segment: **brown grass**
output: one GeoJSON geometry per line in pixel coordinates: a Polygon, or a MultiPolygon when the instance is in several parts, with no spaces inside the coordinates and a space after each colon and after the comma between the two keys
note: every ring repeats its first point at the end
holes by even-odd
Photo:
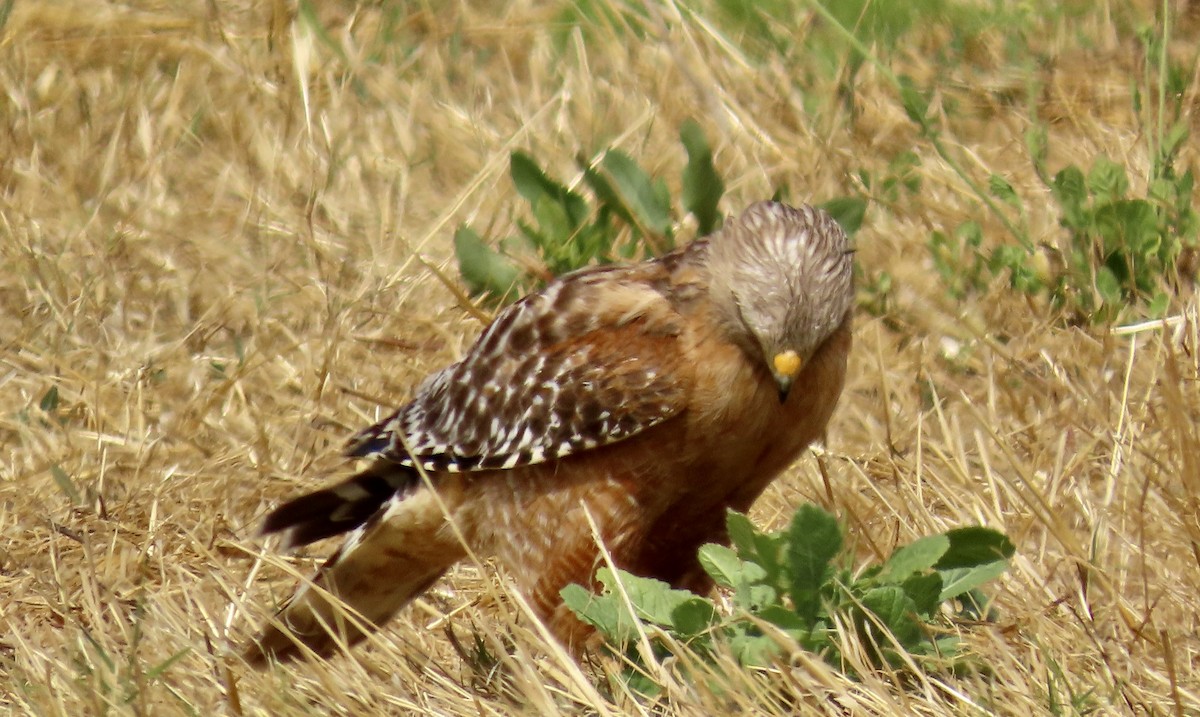
{"type": "MultiPolygon", "coordinates": [[[[924,242],[970,217],[983,223],[990,243],[1006,235],[906,119],[894,92],[870,66],[860,75],[857,117],[835,101],[832,81],[796,84],[795,63],[745,54],[708,19],[666,5],[649,9],[645,40],[604,26],[552,35],[560,4],[416,3],[407,9],[321,2],[320,21],[344,56],[295,19],[286,2],[17,2],[0,37],[0,707],[22,714],[716,714],[722,712],[860,714],[1200,714],[1200,457],[1197,319],[1193,304],[1180,302],[1176,324],[1129,333],[1065,327],[1044,307],[997,287],[975,301],[952,301],[933,279],[924,242]],[[824,451],[801,461],[755,508],[759,524],[780,525],[800,502],[816,501],[843,516],[864,560],[930,532],[976,522],[1006,530],[1020,548],[1011,572],[993,587],[1001,620],[965,633],[994,678],[925,677],[912,685],[878,672],[854,682],[809,655],[796,654],[764,677],[718,663],[709,686],[681,678],[685,658],[650,668],[667,689],[658,703],[634,700],[605,681],[614,665],[574,665],[542,637],[492,568],[465,565],[354,656],[254,673],[229,653],[321,552],[286,558],[252,538],[258,520],[276,501],[327,481],[347,432],[401,401],[424,374],[456,358],[480,328],[424,263],[455,276],[449,238],[461,221],[507,233],[519,201],[506,176],[508,152],[527,147],[559,176],[576,177],[572,156],[619,146],[662,175],[676,178],[685,156],[674,135],[685,117],[701,118],[729,184],[728,213],[786,184],[797,201],[858,192],[856,172],[880,173],[899,150],[921,155],[922,191],[897,206],[873,209],[857,239],[864,273],[891,272],[897,286],[887,315],[860,317],[849,385],[824,451]],[[447,631],[470,653],[480,639],[496,663],[459,657],[447,631]],[[379,39],[390,11],[397,13],[393,40],[379,39]]],[[[893,69],[940,81],[949,145],[976,182],[1000,172],[1024,198],[1034,241],[1058,241],[1055,208],[1024,152],[1022,135],[1034,114],[1051,125],[1052,169],[1106,152],[1143,178],[1148,167],[1144,119],[1130,109],[1141,66],[1127,16],[1152,18],[1152,9],[1103,7],[1057,24],[1033,14],[1027,29],[1048,59],[1031,74],[1003,60],[1004,27],[977,38],[970,67],[935,66],[922,58],[950,34],[946,27],[918,27],[893,69]]],[[[1196,40],[1181,14],[1180,44],[1196,40]]]]}

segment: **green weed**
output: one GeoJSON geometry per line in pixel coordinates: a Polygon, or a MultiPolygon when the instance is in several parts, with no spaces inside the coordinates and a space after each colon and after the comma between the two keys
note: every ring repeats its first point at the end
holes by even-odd
{"type": "Polygon", "coordinates": [[[563,601],[580,619],[597,628],[612,649],[637,664],[639,631],[646,633],[657,658],[670,654],[672,642],[703,656],[727,649],[744,666],[766,666],[784,654],[786,644],[818,654],[836,667],[849,670],[842,649],[847,644],[859,645],[876,666],[900,669],[913,662],[927,669],[969,667],[953,629],[954,618],[986,619],[986,600],[978,587],[1005,572],[1015,547],[1002,533],[983,527],[965,527],[926,537],[897,550],[887,561],[855,572],[844,549],[842,530],[832,515],[811,504],[800,507],[787,530],[771,533],[758,532],[745,516],[731,511],[726,520],[732,546],[705,544],[698,553],[702,567],[720,587],[732,591],[733,613],[724,615],[712,600],[652,579],[602,569],[598,575],[604,589],[599,596],[576,584],[562,590],[563,601]]]}
{"type": "MultiPolygon", "coordinates": [[[[1038,176],[1050,191],[1063,233],[1058,240],[1034,248],[1020,230],[1018,245],[1003,244],[985,253],[982,248],[982,230],[976,222],[966,222],[949,235],[935,231],[928,244],[933,262],[949,294],[960,299],[985,289],[993,279],[1005,279],[1011,288],[1029,296],[1043,296],[1072,323],[1113,323],[1129,312],[1155,318],[1167,313],[1172,287],[1195,279],[1181,274],[1181,257],[1196,250],[1200,221],[1191,201],[1195,182],[1192,169],[1180,172],[1177,167],[1189,134],[1187,120],[1181,116],[1183,90],[1192,72],[1169,61],[1164,51],[1166,25],[1162,34],[1144,30],[1140,35],[1145,53],[1145,83],[1157,101],[1147,119],[1152,164],[1143,190],[1136,191],[1125,168],[1103,155],[1095,157],[1087,168],[1072,163],[1051,176],[1045,164],[1047,132],[1039,125],[1026,134],[1026,142],[1038,176]]],[[[997,201],[1025,215],[1024,203],[1008,182],[994,174],[987,185],[990,201],[997,201]]],[[[1135,110],[1144,110],[1141,89],[1134,93],[1135,110]]]]}

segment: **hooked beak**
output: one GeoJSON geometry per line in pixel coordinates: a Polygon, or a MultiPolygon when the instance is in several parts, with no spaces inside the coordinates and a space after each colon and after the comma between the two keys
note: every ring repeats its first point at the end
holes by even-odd
{"type": "Polygon", "coordinates": [[[779,399],[781,404],[785,402],[790,391],[794,380],[801,369],[803,363],[801,357],[793,350],[789,349],[775,355],[772,360],[773,374],[779,390],[779,399]]]}

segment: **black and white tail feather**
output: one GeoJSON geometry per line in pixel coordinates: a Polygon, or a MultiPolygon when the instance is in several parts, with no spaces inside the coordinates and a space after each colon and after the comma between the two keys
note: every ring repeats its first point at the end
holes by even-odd
{"type": "Polygon", "coordinates": [[[333,486],[295,498],[274,509],[266,518],[260,530],[261,535],[283,533],[283,545],[285,549],[302,546],[356,529],[363,525],[391,499],[402,498],[416,487],[420,478],[415,469],[380,459],[361,472],[333,486]]]}

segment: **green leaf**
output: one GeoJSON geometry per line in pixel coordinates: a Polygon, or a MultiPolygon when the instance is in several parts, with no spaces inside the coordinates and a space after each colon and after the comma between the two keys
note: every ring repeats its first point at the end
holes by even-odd
{"type": "Polygon", "coordinates": [[[522,152],[515,151],[510,154],[510,175],[519,194],[527,201],[531,203],[537,200],[544,194],[556,194],[555,182],[550,179],[531,156],[522,152]]]}
{"type": "Polygon", "coordinates": [[[727,510],[726,517],[726,526],[731,542],[737,550],[738,554],[744,559],[748,559],[757,552],[754,538],[757,532],[747,515],[731,510],[727,510]]]}
{"type": "Polygon", "coordinates": [[[916,86],[912,78],[906,75],[902,75],[898,77],[900,96],[903,107],[910,120],[924,129],[928,123],[928,115],[929,101],[916,86]]]}
{"type": "Polygon", "coordinates": [[[1096,269],[1095,280],[1096,289],[1104,304],[1114,307],[1119,307],[1124,303],[1121,288],[1121,280],[1109,266],[1101,266],[1096,269]]]}
{"type": "Polygon", "coordinates": [[[1008,569],[1008,560],[1003,559],[992,562],[969,567],[940,570],[943,586],[938,600],[943,601],[960,596],[985,583],[1003,574],[1008,569]]]}
{"type": "Polygon", "coordinates": [[[60,400],[59,394],[57,386],[51,386],[45,393],[39,402],[39,408],[46,413],[53,413],[58,408],[60,400]]]}
{"type": "Polygon", "coordinates": [[[744,634],[730,638],[730,647],[731,651],[742,665],[753,667],[769,667],[779,651],[779,646],[772,637],[763,635],[748,635],[744,634]]]}
{"type": "Polygon", "coordinates": [[[1129,187],[1129,183],[1123,166],[1111,160],[1104,156],[1100,156],[1095,160],[1086,180],[1086,186],[1097,202],[1111,202],[1123,198],[1129,187]]]}
{"type": "Polygon", "coordinates": [[[590,166],[583,157],[577,157],[577,161],[584,174],[584,179],[601,203],[602,211],[606,211],[616,216],[630,226],[636,226],[637,222],[612,184],[603,174],[590,166]]]}
{"type": "Polygon", "coordinates": [[[518,193],[536,209],[538,202],[544,197],[548,197],[559,206],[573,228],[576,228],[586,220],[588,213],[587,203],[581,195],[571,191],[567,187],[552,179],[540,168],[532,157],[522,152],[514,151],[510,156],[510,173],[518,193]]]}
{"type": "Polygon", "coordinates": [[[619,646],[629,643],[637,634],[631,617],[620,601],[609,595],[596,595],[578,584],[570,584],[561,589],[560,596],[564,603],[581,620],[593,626],[610,642],[619,646]]]}
{"type": "Polygon", "coordinates": [[[1098,231],[1104,239],[1104,249],[1106,253],[1127,252],[1139,260],[1157,252],[1162,237],[1158,227],[1158,213],[1149,201],[1139,199],[1114,201],[1098,208],[1095,214],[1095,221],[1098,231]]]}
{"type": "Polygon", "coordinates": [[[901,581],[914,574],[933,568],[949,549],[951,544],[949,537],[943,534],[924,537],[895,551],[884,566],[884,580],[901,581]]]}
{"type": "Polygon", "coordinates": [[[867,201],[861,197],[843,197],[830,200],[819,206],[830,214],[837,222],[848,236],[853,236],[862,225],[867,207],[867,201]]]}
{"type": "Polygon", "coordinates": [[[699,549],[698,556],[699,562],[706,572],[720,587],[735,588],[766,578],[766,572],[759,564],[742,561],[733,549],[719,544],[706,544],[699,549]]]}
{"type": "Polygon", "coordinates": [[[688,153],[688,163],[682,175],[682,199],[684,207],[696,218],[699,236],[707,235],[719,228],[721,216],[718,210],[718,203],[725,190],[725,185],[713,166],[711,150],[701,127],[694,121],[689,119],[682,124],[680,131],[680,138],[688,153]]]}
{"type": "Polygon", "coordinates": [[[766,606],[756,613],[756,617],[771,623],[798,640],[814,628],[816,621],[809,621],[783,605],[775,604],[766,606]]]}
{"type": "Polygon", "coordinates": [[[510,260],[486,245],[476,232],[464,225],[454,235],[454,245],[460,273],[472,294],[486,293],[495,299],[500,299],[509,294],[521,275],[520,271],[510,260]]]}
{"type": "Polygon", "coordinates": [[[632,158],[619,150],[614,149],[607,152],[601,162],[602,167],[608,173],[623,204],[636,219],[639,226],[655,235],[666,237],[670,229],[671,223],[669,202],[664,202],[663,191],[655,186],[648,175],[640,168],[632,158]]]}
{"type": "Polygon", "coordinates": [[[989,190],[994,196],[1012,206],[1019,208],[1021,204],[1020,200],[1015,191],[1010,183],[998,174],[992,174],[989,179],[989,190]]]}
{"type": "Polygon", "coordinates": [[[841,531],[834,516],[811,504],[807,504],[797,509],[787,533],[786,555],[790,581],[790,591],[797,614],[810,621],[814,619],[820,607],[820,588],[824,585],[826,571],[830,562],[842,546],[841,531]]]}
{"type": "MultiPolygon", "coordinates": [[[[778,593],[787,592],[788,586],[782,555],[786,537],[783,533],[767,534],[758,532],[746,516],[731,510],[727,512],[727,530],[740,558],[761,568],[766,575],[759,581],[778,593]]],[[[763,591],[757,591],[757,586],[745,598],[756,604],[764,604],[758,600],[763,591]]]]}
{"type": "Polygon", "coordinates": [[[563,205],[550,198],[544,196],[532,202],[533,213],[539,227],[541,239],[540,243],[551,265],[551,271],[557,273],[577,267],[568,261],[565,267],[554,266],[560,263],[569,255],[576,227],[572,223],[563,205]]]}
{"type": "MultiPolygon", "coordinates": [[[[908,648],[920,641],[923,635],[914,602],[900,587],[886,586],[870,589],[863,595],[862,602],[864,608],[875,615],[901,646],[908,648]]],[[[887,643],[881,640],[879,646],[888,647],[887,643]]],[[[877,629],[875,624],[868,622],[868,626],[877,629]]]]}
{"type": "Polygon", "coordinates": [[[691,638],[706,632],[720,620],[715,606],[711,601],[699,596],[694,595],[679,603],[671,610],[670,623],[678,634],[686,638],[691,638]]]}
{"type": "Polygon", "coordinates": [[[1166,316],[1170,303],[1170,296],[1164,292],[1157,292],[1147,307],[1147,314],[1152,318],[1159,318],[1166,316]]]}
{"type": "Polygon", "coordinates": [[[739,590],[735,595],[735,601],[738,606],[748,611],[757,612],[767,606],[779,603],[780,593],[770,584],[754,583],[743,589],[739,590]]]}
{"type": "MultiPolygon", "coordinates": [[[[1162,164],[1168,166],[1187,141],[1189,134],[1189,122],[1185,120],[1180,120],[1169,129],[1159,149],[1159,156],[1162,164]]],[[[1159,174],[1162,168],[1156,168],[1159,174]]]]}
{"type": "Polygon", "coordinates": [[[918,614],[925,618],[930,618],[936,612],[941,601],[940,597],[943,587],[943,580],[942,575],[936,572],[925,574],[917,574],[911,575],[900,584],[905,593],[912,601],[918,614]]]}
{"type": "Polygon", "coordinates": [[[948,531],[944,535],[950,540],[950,546],[934,566],[938,570],[982,565],[1000,559],[1010,559],[1015,553],[1015,547],[1005,534],[982,526],[969,526],[948,531]]]}
{"type": "Polygon", "coordinates": [[[1066,226],[1074,228],[1083,228],[1086,224],[1082,208],[1087,199],[1085,181],[1082,171],[1074,165],[1070,165],[1056,174],[1051,183],[1051,190],[1052,194],[1062,209],[1062,220],[1066,226]]]}
{"type": "Polygon", "coordinates": [[[630,602],[634,607],[639,618],[669,628],[674,628],[673,613],[680,606],[698,597],[689,591],[673,589],[668,583],[656,579],[637,576],[619,569],[615,578],[610,569],[602,568],[597,573],[597,577],[604,586],[606,591],[619,600],[619,596],[616,579],[619,579],[630,602]]]}

